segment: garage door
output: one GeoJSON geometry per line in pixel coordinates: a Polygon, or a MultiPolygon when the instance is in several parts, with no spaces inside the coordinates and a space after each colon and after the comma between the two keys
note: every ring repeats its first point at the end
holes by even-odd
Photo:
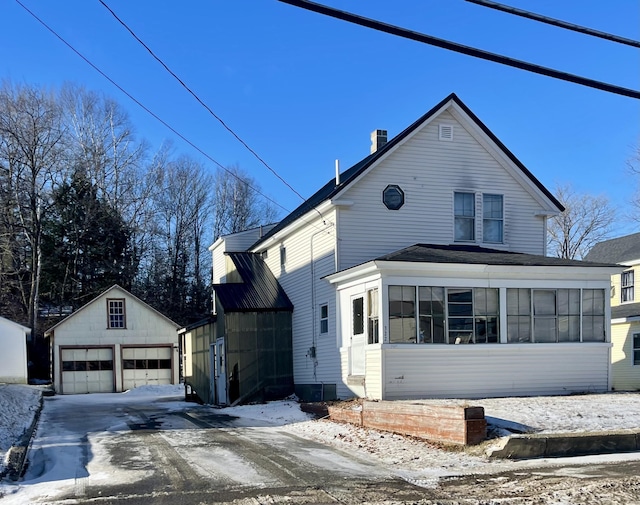
{"type": "Polygon", "coordinates": [[[172,351],[172,347],[142,348],[128,347],[122,349],[123,391],[144,385],[172,384],[172,380],[171,355],[172,351]]]}
{"type": "Polygon", "coordinates": [[[109,348],[84,348],[80,349],[61,349],[62,371],[62,393],[67,394],[74,394],[104,392],[114,392],[114,381],[113,350],[109,348]]]}

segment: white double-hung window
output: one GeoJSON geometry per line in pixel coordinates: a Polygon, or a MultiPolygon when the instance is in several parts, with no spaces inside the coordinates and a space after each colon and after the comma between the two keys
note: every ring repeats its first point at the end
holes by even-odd
{"type": "Polygon", "coordinates": [[[475,241],[475,194],[470,192],[454,192],[454,241],[475,241]]]}
{"type": "Polygon", "coordinates": [[[495,194],[483,194],[483,242],[492,243],[503,243],[504,214],[503,209],[503,195],[495,194]]]}
{"type": "Polygon", "coordinates": [[[629,302],[634,301],[634,270],[630,270],[622,272],[621,277],[621,302],[629,302]]]}

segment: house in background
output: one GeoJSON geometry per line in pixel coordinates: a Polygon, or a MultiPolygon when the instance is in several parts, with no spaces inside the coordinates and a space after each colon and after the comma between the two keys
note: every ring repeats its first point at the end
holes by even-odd
{"type": "MultiPolygon", "coordinates": [[[[555,394],[610,390],[609,288],[611,275],[619,270],[616,265],[546,258],[547,219],[563,210],[561,204],[453,93],[390,141],[385,130],[373,131],[371,154],[347,170],[340,172],[305,202],[264,234],[253,233],[257,241],[244,250],[265,264],[261,271],[283,289],[292,306],[291,319],[293,377],[296,395],[307,401],[357,396],[379,399],[555,394]]],[[[215,297],[226,288],[236,259],[223,244],[237,241],[236,235],[221,238],[212,248],[215,297]]],[[[234,329],[230,320],[216,333],[216,341],[224,345],[234,329]]],[[[209,363],[215,363],[217,346],[209,345],[209,363]]],[[[217,388],[214,366],[207,372],[213,388],[217,388]]],[[[255,344],[246,326],[246,348],[255,344]]],[[[253,298],[243,297],[249,310],[253,298]]],[[[228,382],[229,373],[219,379],[228,382]]]]}
{"type": "Polygon", "coordinates": [[[0,383],[9,383],[28,384],[28,370],[27,341],[31,333],[31,329],[21,325],[5,318],[0,317],[0,348],[2,348],[2,352],[0,356],[0,383]]]}
{"type": "Polygon", "coordinates": [[[114,285],[90,302],[45,332],[45,337],[49,338],[53,364],[52,379],[57,394],[70,394],[104,392],[120,392],[144,385],[175,384],[179,381],[178,325],[121,287],[114,285]]]}
{"type": "Polygon", "coordinates": [[[640,390],[640,291],[635,284],[635,278],[640,279],[640,232],[625,236],[601,242],[595,245],[586,256],[584,260],[617,263],[623,266],[624,270],[612,276],[612,287],[610,292],[611,304],[612,375],[613,373],[612,387],[616,390],[640,390]]]}

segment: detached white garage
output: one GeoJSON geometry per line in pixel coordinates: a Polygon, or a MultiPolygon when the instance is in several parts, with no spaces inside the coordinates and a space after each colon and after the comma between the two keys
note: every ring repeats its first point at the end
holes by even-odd
{"type": "Polygon", "coordinates": [[[53,362],[53,380],[55,391],[60,394],[75,394],[109,392],[119,392],[145,385],[174,384],[179,381],[178,340],[178,325],[121,287],[115,285],[50,329],[45,334],[50,340],[53,362]]]}

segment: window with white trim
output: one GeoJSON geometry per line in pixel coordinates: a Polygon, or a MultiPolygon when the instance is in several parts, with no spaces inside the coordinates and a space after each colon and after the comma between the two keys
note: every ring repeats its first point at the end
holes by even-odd
{"type": "Polygon", "coordinates": [[[503,243],[504,216],[503,205],[503,195],[495,194],[483,194],[483,242],[492,243],[503,243]]]}
{"type": "Polygon", "coordinates": [[[621,302],[629,302],[634,301],[634,270],[628,270],[621,273],[621,302]]]}
{"type": "Polygon", "coordinates": [[[475,194],[466,192],[454,192],[454,241],[475,241],[475,194]]]}
{"type": "Polygon", "coordinates": [[[324,334],[328,333],[329,316],[328,311],[328,304],[321,304],[320,307],[320,334],[324,334]]]}
{"type": "Polygon", "coordinates": [[[640,365],[640,333],[637,333],[633,334],[632,342],[633,348],[632,354],[633,358],[633,364],[636,365],[640,365]]]}
{"type": "Polygon", "coordinates": [[[285,267],[286,263],[286,248],[287,247],[281,246],[279,251],[280,253],[280,265],[283,269],[285,267]]]}
{"type": "Polygon", "coordinates": [[[367,315],[368,337],[368,344],[375,344],[379,343],[379,302],[378,289],[371,289],[367,291],[367,315]]]}
{"type": "Polygon", "coordinates": [[[352,335],[362,335],[364,332],[364,297],[359,297],[352,300],[352,335]]]}
{"type": "Polygon", "coordinates": [[[606,337],[604,321],[605,291],[600,289],[543,289],[507,288],[507,342],[512,343],[521,343],[528,342],[541,343],[564,342],[604,342],[606,337]]]}
{"type": "Polygon", "coordinates": [[[466,343],[499,343],[498,323],[499,319],[499,290],[494,288],[450,288],[426,286],[389,286],[389,343],[459,344],[466,343]],[[416,327],[416,291],[418,295],[419,327],[416,327]]]}
{"type": "Polygon", "coordinates": [[[419,326],[418,343],[446,343],[445,336],[445,312],[444,287],[419,286],[419,326]]]}
{"type": "Polygon", "coordinates": [[[125,299],[107,299],[107,329],[122,329],[126,328],[125,299]]]}

